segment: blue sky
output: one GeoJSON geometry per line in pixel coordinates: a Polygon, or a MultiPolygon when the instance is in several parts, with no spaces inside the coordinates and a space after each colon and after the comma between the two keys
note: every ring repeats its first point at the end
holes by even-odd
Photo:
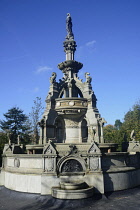
{"type": "Polygon", "coordinates": [[[114,124],[116,119],[123,120],[124,115],[135,103],[140,97],[140,4],[139,0],[55,0],[1,0],[0,3],[0,91],[0,119],[3,119],[3,113],[14,106],[18,106],[27,114],[30,112],[33,105],[33,101],[37,96],[42,98],[43,104],[45,107],[45,101],[49,88],[49,78],[54,70],[57,74],[57,81],[62,77],[61,71],[57,68],[57,64],[65,60],[65,54],[63,51],[63,42],[66,36],[65,22],[67,13],[71,13],[73,24],[73,31],[75,36],[75,40],[77,44],[77,50],[75,54],[75,60],[83,63],[83,68],[78,75],[84,79],[84,72],[90,72],[92,78],[92,86],[98,100],[97,105],[99,111],[109,124],[114,124]]]}

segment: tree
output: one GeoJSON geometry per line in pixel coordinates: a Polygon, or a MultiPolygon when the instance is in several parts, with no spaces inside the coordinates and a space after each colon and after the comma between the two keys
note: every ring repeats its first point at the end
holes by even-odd
{"type": "Polygon", "coordinates": [[[127,137],[127,141],[130,141],[130,135],[132,130],[136,131],[135,132],[136,137],[136,141],[139,141],[140,139],[140,101],[139,101],[131,108],[133,109],[131,109],[126,113],[124,117],[124,121],[122,125],[122,127],[125,131],[127,137]]]}
{"type": "Polygon", "coordinates": [[[5,116],[6,120],[1,120],[0,123],[0,128],[4,131],[9,133],[10,134],[10,138],[12,143],[17,143],[17,139],[18,135],[24,136],[23,135],[27,134],[27,132],[29,128],[28,126],[27,128],[26,122],[28,118],[23,112],[22,110],[17,107],[12,107],[14,108],[9,109],[7,113],[4,114],[4,118],[5,116]]]}
{"type": "Polygon", "coordinates": [[[114,125],[117,130],[121,130],[120,129],[122,125],[122,122],[118,119],[116,120],[114,125]]]}
{"type": "Polygon", "coordinates": [[[104,138],[106,143],[115,143],[116,131],[115,127],[114,126],[109,124],[110,125],[106,125],[103,129],[104,129],[104,138]]]}
{"type": "Polygon", "coordinates": [[[39,139],[39,128],[38,123],[41,117],[43,109],[44,109],[42,105],[41,99],[40,97],[36,97],[36,99],[32,102],[34,102],[34,106],[32,108],[31,112],[29,114],[29,118],[31,126],[31,131],[33,135],[32,136],[32,142],[33,144],[38,143],[39,139]]]}
{"type": "Polygon", "coordinates": [[[118,145],[118,149],[119,151],[122,150],[122,146],[121,146],[124,139],[124,133],[125,133],[121,126],[120,125],[122,125],[121,121],[119,120],[114,121],[117,123],[114,125],[106,125],[104,128],[104,138],[106,143],[117,143],[118,145]],[[119,123],[119,127],[118,126],[119,123]]]}
{"type": "MultiPolygon", "coordinates": [[[[130,135],[133,129],[135,132],[135,139],[136,141],[140,141],[140,100],[135,104],[134,104],[132,108],[125,114],[123,124],[118,118],[115,122],[114,126],[112,125],[108,125],[104,127],[104,136],[105,142],[112,142],[117,143],[121,146],[124,141],[130,141],[130,135]]],[[[120,148],[121,150],[121,147],[120,148]]]]}

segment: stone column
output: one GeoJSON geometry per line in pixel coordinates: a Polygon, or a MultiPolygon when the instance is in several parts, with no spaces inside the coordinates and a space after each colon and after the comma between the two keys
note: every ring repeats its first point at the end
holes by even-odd
{"type": "Polygon", "coordinates": [[[101,143],[104,143],[103,132],[103,125],[102,124],[100,125],[101,131],[101,143]]]}
{"type": "Polygon", "coordinates": [[[81,122],[79,125],[79,142],[82,143],[82,139],[81,126],[81,122]]]}
{"type": "Polygon", "coordinates": [[[69,50],[69,51],[66,52],[66,60],[74,60],[74,53],[73,52],[69,50]]]}
{"type": "Polygon", "coordinates": [[[94,140],[95,141],[98,143],[100,143],[99,138],[99,125],[97,121],[97,126],[95,131],[94,140]]]}
{"type": "Polygon", "coordinates": [[[66,90],[64,90],[64,98],[66,98],[66,90]]]}
{"type": "Polygon", "coordinates": [[[99,143],[104,143],[103,132],[103,127],[105,123],[107,123],[104,118],[99,118],[98,120],[100,127],[101,135],[100,133],[101,137],[100,135],[100,140],[101,142],[99,143]]]}
{"type": "Polygon", "coordinates": [[[73,39],[74,37],[69,38],[71,37],[68,38],[68,36],[66,40],[64,43],[64,50],[66,54],[66,60],[74,60],[74,54],[76,50],[77,45],[76,44],[76,43],[73,39]]]}
{"type": "Polygon", "coordinates": [[[69,94],[70,99],[72,96],[72,82],[71,84],[72,80],[73,79],[69,78],[68,81],[69,94]]]}
{"type": "Polygon", "coordinates": [[[72,88],[70,86],[69,91],[69,96],[71,99],[72,95],[72,88]]]}
{"type": "Polygon", "coordinates": [[[20,135],[18,135],[17,143],[19,146],[20,142],[20,135]]]}
{"type": "Polygon", "coordinates": [[[40,127],[40,133],[39,144],[40,144],[44,143],[42,142],[43,134],[43,127],[40,127]]]}
{"type": "Polygon", "coordinates": [[[64,119],[65,121],[66,135],[66,139],[65,143],[79,143],[79,122],[75,121],[72,119],[64,119]]]}
{"type": "Polygon", "coordinates": [[[43,144],[46,144],[46,124],[43,130],[44,130],[43,140],[43,144]]]}
{"type": "Polygon", "coordinates": [[[44,119],[43,119],[38,123],[40,127],[40,133],[39,144],[43,144],[43,141],[44,137],[43,139],[44,135],[44,131],[45,123],[44,119]]]}
{"type": "Polygon", "coordinates": [[[43,130],[42,137],[43,137],[42,140],[42,144],[46,144],[47,134],[46,121],[45,117],[44,119],[43,126],[42,132],[43,130]]]}

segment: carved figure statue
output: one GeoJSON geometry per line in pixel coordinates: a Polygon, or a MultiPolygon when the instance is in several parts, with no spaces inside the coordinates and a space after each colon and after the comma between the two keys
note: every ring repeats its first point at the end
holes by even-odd
{"type": "Polygon", "coordinates": [[[70,146],[69,144],[70,152],[69,150],[68,155],[76,154],[77,153],[77,149],[75,145],[71,144],[70,146]]]}
{"type": "Polygon", "coordinates": [[[67,13],[66,23],[67,37],[68,38],[74,38],[74,36],[72,30],[72,17],[71,19],[70,13],[67,13]]]}
{"type": "Polygon", "coordinates": [[[62,79],[65,81],[67,81],[67,80],[69,76],[67,71],[66,73],[65,71],[64,76],[62,79]]]}
{"type": "Polygon", "coordinates": [[[43,128],[44,128],[45,124],[45,120],[43,119],[41,119],[38,123],[39,126],[43,128]]]}
{"type": "Polygon", "coordinates": [[[93,139],[96,135],[96,128],[92,127],[92,133],[93,139]]]}
{"type": "Polygon", "coordinates": [[[68,87],[71,88],[72,88],[72,81],[73,79],[72,78],[68,78],[67,82],[68,80],[68,87]]]}
{"type": "Polygon", "coordinates": [[[86,83],[91,84],[92,79],[89,75],[91,74],[87,72],[85,73],[86,83]]]}
{"type": "Polygon", "coordinates": [[[50,83],[52,84],[56,82],[56,78],[57,74],[54,72],[53,72],[51,77],[50,78],[50,83]]]}
{"type": "Polygon", "coordinates": [[[130,136],[131,140],[134,141],[135,141],[135,132],[136,131],[132,130],[130,136]]]}

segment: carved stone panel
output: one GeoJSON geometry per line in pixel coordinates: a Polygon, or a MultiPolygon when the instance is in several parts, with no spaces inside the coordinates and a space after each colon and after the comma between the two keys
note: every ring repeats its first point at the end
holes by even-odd
{"type": "Polygon", "coordinates": [[[94,171],[99,169],[99,158],[97,157],[90,157],[89,162],[89,167],[91,171],[94,171]]]}
{"type": "Polygon", "coordinates": [[[79,122],[69,119],[65,119],[65,123],[67,128],[79,128],[79,122]]]}
{"type": "Polygon", "coordinates": [[[45,171],[49,172],[53,172],[54,170],[54,158],[46,158],[45,161],[45,171]]]}
{"type": "Polygon", "coordinates": [[[82,172],[83,170],[83,168],[80,162],[74,159],[70,159],[66,161],[62,166],[61,172],[63,173],[64,172],[82,172]]]}
{"type": "Polygon", "coordinates": [[[20,160],[17,158],[15,158],[14,161],[14,167],[15,167],[19,168],[20,166],[20,160]]]}

